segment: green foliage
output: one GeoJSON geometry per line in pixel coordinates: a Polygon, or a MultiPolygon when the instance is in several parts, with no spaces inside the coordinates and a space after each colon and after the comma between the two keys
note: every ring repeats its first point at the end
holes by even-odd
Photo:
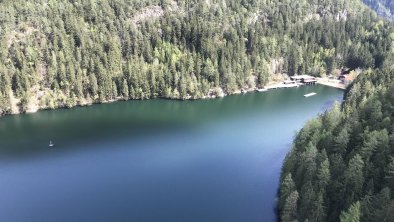
{"type": "Polygon", "coordinates": [[[299,200],[293,208],[298,210],[293,220],[306,221],[392,221],[394,212],[394,198],[392,194],[394,189],[394,100],[393,96],[394,78],[394,69],[388,61],[386,66],[373,71],[367,70],[359,76],[352,86],[347,92],[343,104],[323,114],[318,118],[309,122],[296,136],[293,149],[287,157],[283,168],[282,175],[288,175],[281,179],[279,210],[280,217],[290,214],[280,207],[288,196],[289,176],[293,175],[294,186],[291,187],[291,192],[300,192],[299,200]]]}
{"type": "MultiPolygon", "coordinates": [[[[2,114],[11,112],[10,99],[11,94],[22,110],[38,101],[41,108],[52,108],[119,99],[146,99],[159,97],[180,99],[204,97],[220,87],[227,94],[235,93],[242,88],[264,87],[274,74],[308,74],[323,76],[332,73],[335,68],[380,67],[384,62],[385,54],[392,49],[392,27],[387,23],[381,21],[358,1],[332,0],[318,1],[314,0],[298,1],[282,0],[276,1],[256,0],[218,0],[204,1],[190,0],[162,1],[158,0],[72,1],[62,0],[58,1],[36,0],[27,2],[19,1],[3,1],[0,10],[0,109],[2,114]]],[[[379,109],[373,114],[379,119],[379,109]]]]}
{"type": "Polygon", "coordinates": [[[356,202],[355,204],[352,204],[347,212],[342,212],[340,216],[340,221],[343,222],[360,222],[360,202],[356,202]]]}
{"type": "Polygon", "coordinates": [[[283,207],[281,217],[281,221],[288,222],[294,221],[296,217],[297,211],[297,203],[299,196],[298,192],[297,191],[293,191],[286,199],[286,200],[283,207]]]}

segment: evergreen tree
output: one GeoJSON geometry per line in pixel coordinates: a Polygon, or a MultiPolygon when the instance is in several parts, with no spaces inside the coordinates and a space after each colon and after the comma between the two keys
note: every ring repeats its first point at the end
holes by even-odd
{"type": "Polygon", "coordinates": [[[306,221],[390,221],[394,217],[393,180],[394,176],[393,121],[394,103],[392,92],[394,85],[394,67],[387,63],[383,68],[372,71],[366,71],[360,75],[352,86],[345,92],[345,100],[341,106],[336,106],[331,110],[323,114],[317,119],[308,122],[295,138],[293,149],[286,158],[282,173],[281,185],[279,195],[279,216],[289,218],[288,210],[283,211],[288,193],[281,190],[288,190],[289,179],[287,175],[293,174],[294,186],[291,191],[300,191],[299,199],[296,204],[296,216],[291,220],[306,221]]]}
{"type": "MultiPolygon", "coordinates": [[[[26,102],[17,105],[33,106],[36,100],[45,109],[46,99],[56,94],[67,96],[66,101],[103,102],[117,98],[144,99],[163,97],[181,99],[188,98],[199,99],[220,88],[227,94],[239,92],[243,89],[262,88],[279,74],[297,75],[304,74],[323,76],[338,68],[381,68],[386,63],[386,58],[392,47],[392,25],[380,19],[357,0],[348,5],[345,0],[328,0],[323,3],[313,0],[307,0],[297,4],[290,1],[271,1],[261,0],[229,1],[223,4],[216,0],[211,2],[215,7],[209,6],[209,1],[179,0],[172,3],[157,0],[145,1],[136,0],[98,1],[58,1],[34,0],[28,4],[18,1],[3,1],[0,14],[5,16],[1,23],[0,48],[0,73],[7,73],[7,79],[0,84],[2,114],[10,113],[8,94],[26,102]],[[129,96],[125,97],[126,91],[122,80],[127,80],[129,96]],[[27,93],[34,98],[26,98],[27,93]]],[[[369,100],[369,109],[361,115],[371,115],[371,121],[383,121],[381,110],[384,105],[369,100]]],[[[63,102],[55,102],[53,108],[65,106],[63,102]]],[[[345,143],[339,143],[340,148],[344,148],[345,143]]]]}

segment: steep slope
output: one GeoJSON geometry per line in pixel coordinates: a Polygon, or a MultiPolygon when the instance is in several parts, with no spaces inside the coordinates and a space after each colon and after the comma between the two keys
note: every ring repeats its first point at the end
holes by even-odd
{"type": "Polygon", "coordinates": [[[375,70],[369,70],[360,75],[358,79],[347,93],[344,104],[336,107],[332,110],[309,122],[296,136],[293,148],[286,158],[282,173],[280,192],[279,211],[281,221],[369,221],[394,221],[394,215],[394,73],[393,60],[388,60],[386,68],[375,70]]]}
{"type": "Polygon", "coordinates": [[[69,0],[49,0],[17,1],[4,0],[0,9],[0,114],[30,112],[39,109],[66,107],[123,99],[146,99],[160,97],[186,99],[194,99],[217,95],[237,93],[242,88],[262,87],[269,81],[283,74],[294,75],[303,73],[319,76],[330,74],[337,67],[378,67],[382,64],[384,55],[391,47],[391,29],[387,23],[381,21],[366,7],[357,0],[309,0],[301,1],[281,0],[275,1],[257,0],[208,0],[204,1],[190,0],[135,0],[95,1],[69,0]]]}
{"type": "Polygon", "coordinates": [[[394,1],[390,0],[363,0],[364,3],[369,6],[376,11],[379,15],[388,19],[392,21],[394,21],[394,1]]]}

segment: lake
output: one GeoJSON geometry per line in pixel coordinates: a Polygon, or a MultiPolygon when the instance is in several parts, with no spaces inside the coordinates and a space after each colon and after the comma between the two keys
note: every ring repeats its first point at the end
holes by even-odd
{"type": "Polygon", "coordinates": [[[342,99],[343,91],[318,85],[287,89],[278,89],[267,92],[236,95],[214,100],[182,101],[160,100],[118,102],[79,108],[42,111],[34,114],[0,117],[0,221],[22,221],[56,222],[69,221],[204,222],[241,222],[276,221],[275,206],[281,166],[286,153],[290,150],[293,137],[306,121],[332,106],[334,102],[342,99]],[[306,98],[302,95],[316,91],[316,96],[306,98]],[[55,143],[55,147],[48,148],[50,139],[55,143]]]}

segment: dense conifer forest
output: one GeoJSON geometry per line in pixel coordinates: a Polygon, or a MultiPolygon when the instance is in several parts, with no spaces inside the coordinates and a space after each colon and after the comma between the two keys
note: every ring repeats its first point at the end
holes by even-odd
{"type": "Polygon", "coordinates": [[[145,99],[154,98],[197,99],[209,95],[232,94],[241,90],[261,87],[283,75],[309,74],[316,76],[330,75],[335,68],[377,68],[382,65],[385,53],[391,49],[392,28],[358,0],[304,0],[300,1],[284,0],[208,0],[204,1],[190,0],[89,0],[36,0],[30,1],[2,0],[0,10],[0,115],[61,107],[68,107],[124,99],[145,99]]]}
{"type": "Polygon", "coordinates": [[[341,221],[345,222],[370,221],[394,221],[394,68],[392,59],[388,59],[386,64],[380,69],[370,69],[362,73],[346,94],[344,103],[308,122],[296,136],[292,151],[287,156],[283,168],[281,180],[279,207],[280,221],[341,221]]]}
{"type": "MultiPolygon", "coordinates": [[[[370,221],[394,221],[394,94],[394,68],[393,49],[378,59],[385,60],[380,67],[366,69],[348,89],[345,94],[343,103],[337,105],[331,110],[308,122],[300,132],[296,135],[292,150],[287,156],[282,170],[281,183],[279,191],[278,214],[280,221],[336,221],[347,222],[370,221]]],[[[392,7],[392,1],[369,1],[368,3],[376,10],[375,6],[379,4],[386,7],[392,7]]]]}

